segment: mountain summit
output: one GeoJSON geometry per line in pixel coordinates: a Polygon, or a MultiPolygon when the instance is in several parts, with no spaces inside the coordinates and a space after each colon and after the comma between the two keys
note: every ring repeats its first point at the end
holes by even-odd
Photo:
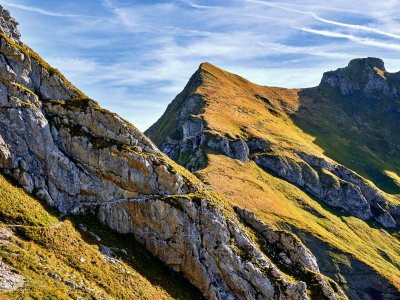
{"type": "Polygon", "coordinates": [[[264,223],[276,228],[293,230],[313,253],[322,266],[321,272],[336,281],[351,299],[394,299],[399,296],[400,276],[398,267],[400,248],[395,232],[400,220],[400,166],[397,158],[400,127],[399,118],[400,107],[396,87],[398,75],[386,72],[382,60],[375,58],[353,59],[347,67],[325,73],[319,86],[305,89],[289,89],[257,85],[239,76],[220,69],[208,63],[201,64],[184,89],[172,102],[163,116],[145,132],[168,156],[189,169],[238,207],[253,211],[264,223]]]}
{"type": "Polygon", "coordinates": [[[343,95],[351,95],[359,93],[366,97],[373,97],[377,98],[385,96],[396,98],[400,98],[400,73],[390,73],[385,70],[384,62],[378,58],[367,57],[369,58],[355,59],[350,61],[347,67],[324,73],[322,80],[320,85],[326,85],[338,88],[343,95]]]}

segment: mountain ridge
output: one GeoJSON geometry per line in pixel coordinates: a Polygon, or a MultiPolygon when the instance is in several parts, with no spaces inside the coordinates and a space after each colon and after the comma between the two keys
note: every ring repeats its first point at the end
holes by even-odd
{"type": "MultiPolygon", "coordinates": [[[[206,69],[200,86],[191,93],[180,94],[172,102],[164,114],[145,134],[152,138],[160,149],[177,162],[185,166],[236,205],[256,212],[262,221],[270,225],[295,231],[306,245],[317,254],[317,260],[331,267],[323,270],[338,281],[352,299],[368,299],[375,292],[386,297],[396,297],[399,287],[397,263],[400,257],[387,259],[380,249],[399,249],[397,233],[399,214],[399,196],[395,193],[387,193],[389,189],[373,177],[369,177],[366,161],[373,160],[360,154],[359,150],[368,147],[379,147],[369,127],[356,125],[352,114],[343,109],[342,105],[354,104],[361,109],[366,101],[372,105],[397,105],[397,94],[382,92],[379,102],[370,89],[365,89],[372,100],[359,99],[365,92],[359,95],[360,88],[354,89],[354,94],[341,92],[340,86],[325,83],[327,77],[341,74],[342,69],[325,73],[320,85],[314,88],[290,89],[260,86],[209,64],[202,64],[199,69],[206,69]],[[334,249],[361,268],[351,269],[337,262],[333,256],[329,260],[321,249],[334,249]],[[364,134],[345,148],[346,126],[351,126],[364,134]],[[327,131],[336,138],[332,138],[333,144],[319,142],[327,131]],[[380,228],[388,228],[387,241],[380,241],[380,228]],[[363,275],[370,286],[365,286],[352,278],[363,275]],[[348,158],[342,154],[355,153],[355,157],[348,158]],[[388,273],[389,268],[397,274],[388,273]],[[393,291],[386,295],[385,289],[393,291]],[[384,283],[387,277],[391,283],[384,283]],[[166,123],[172,119],[175,123],[166,123]],[[164,137],[161,132],[168,132],[164,137]],[[337,268],[337,273],[330,270],[337,268]]],[[[358,65],[366,72],[365,85],[378,88],[374,93],[390,86],[374,67],[384,68],[379,59],[368,58],[354,60],[349,64],[352,68],[358,65]],[[370,84],[377,81],[379,85],[370,84]]],[[[383,147],[374,153],[377,158],[372,166],[381,178],[385,178],[386,165],[378,155],[387,155],[383,147]]],[[[380,122],[379,129],[387,124],[398,127],[398,121],[380,122]]],[[[394,135],[388,134],[380,138],[389,142],[394,135]]],[[[387,168],[395,175],[400,171],[392,166],[387,168]]],[[[380,114],[385,109],[374,111],[380,114]]],[[[187,86],[193,86],[190,79],[187,86]]]]}
{"type": "MultiPolygon", "coordinates": [[[[66,250],[75,251],[71,245],[80,244],[96,252],[96,248],[78,238],[70,241],[50,239],[51,233],[76,236],[77,232],[67,224],[76,216],[84,219],[93,217],[119,234],[129,234],[133,244],[138,242],[171,269],[182,274],[208,299],[308,299],[314,295],[326,299],[347,299],[334,281],[320,274],[315,258],[293,234],[271,228],[251,215],[247,218],[254,224],[254,231],[249,230],[242,219],[248,215],[242,212],[242,218],[226,200],[185,169],[160,152],[149,139],[120,117],[104,109],[87,97],[14,35],[7,24],[16,25],[2,9],[0,28],[0,80],[0,172],[31,196],[17,199],[15,205],[9,205],[5,196],[1,199],[0,218],[1,226],[10,227],[15,245],[21,240],[36,246],[47,255],[57,254],[63,262],[71,262],[70,267],[93,286],[98,285],[109,298],[118,297],[104,287],[104,283],[90,275],[101,271],[100,266],[87,274],[80,266],[86,262],[85,258],[72,257],[60,248],[65,241],[66,250]],[[21,216],[9,219],[7,215],[26,201],[31,205],[37,205],[37,199],[53,207],[58,220],[47,233],[47,227],[26,224],[25,219],[30,217],[27,210],[21,210],[21,216]],[[272,254],[261,250],[259,242],[274,250],[272,254]],[[295,270],[302,270],[300,276],[295,270]]],[[[63,275],[51,272],[42,283],[45,289],[58,284],[62,286],[59,294],[66,298],[77,289],[85,298],[95,297],[95,291],[72,284],[63,275]]],[[[13,260],[12,251],[4,251],[9,267],[27,280],[44,272],[38,267],[33,274],[13,260]]],[[[39,286],[32,286],[26,291],[24,287],[6,291],[5,298],[22,297],[25,292],[29,298],[40,294],[39,286]]],[[[134,286],[135,294],[145,299],[138,286],[134,286]]],[[[109,256],[110,251],[102,247],[103,254],[109,256]]],[[[113,260],[109,257],[105,259],[107,267],[113,260]]],[[[19,193],[11,186],[11,194],[19,193]]],[[[177,292],[174,297],[186,294],[177,292]]],[[[47,262],[39,261],[39,265],[47,262]]]]}

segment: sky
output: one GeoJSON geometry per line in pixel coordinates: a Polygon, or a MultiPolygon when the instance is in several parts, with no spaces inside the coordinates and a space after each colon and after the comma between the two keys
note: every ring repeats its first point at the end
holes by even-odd
{"type": "Polygon", "coordinates": [[[200,63],[207,61],[219,67],[242,76],[258,84],[287,87],[310,87],[318,84],[324,72],[346,66],[352,58],[372,56],[385,60],[386,69],[393,72],[400,70],[400,0],[351,0],[320,1],[314,0],[291,1],[235,0],[178,0],[174,1],[138,0],[75,0],[65,1],[43,0],[0,0],[0,4],[9,9],[13,17],[19,21],[22,41],[31,47],[86,94],[106,108],[117,113],[144,131],[159,118],[173,99],[183,88],[200,63]]]}

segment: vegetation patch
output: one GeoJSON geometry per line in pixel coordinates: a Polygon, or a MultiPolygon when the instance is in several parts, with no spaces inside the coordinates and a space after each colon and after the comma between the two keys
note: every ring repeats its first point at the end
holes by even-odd
{"type": "Polygon", "coordinates": [[[201,294],[188,281],[178,274],[170,270],[152,256],[130,235],[122,235],[114,232],[102,225],[96,220],[88,216],[72,217],[60,222],[54,210],[45,206],[8,181],[0,175],[0,227],[6,226],[13,233],[7,242],[0,245],[0,256],[4,262],[11,266],[28,279],[24,289],[8,293],[0,293],[0,299],[162,299],[202,299],[201,294]],[[113,251],[114,262],[110,262],[99,251],[105,246],[113,251]]]}

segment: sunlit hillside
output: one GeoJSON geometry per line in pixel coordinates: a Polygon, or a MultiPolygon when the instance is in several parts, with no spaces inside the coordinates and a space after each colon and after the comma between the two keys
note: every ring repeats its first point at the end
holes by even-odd
{"type": "Polygon", "coordinates": [[[15,291],[0,294],[0,299],[158,299],[202,299],[201,294],[185,279],[169,270],[151,255],[129,235],[119,235],[87,217],[59,220],[54,211],[40,204],[38,200],[28,195],[21,189],[16,187],[0,175],[0,256],[3,262],[14,268],[14,271],[22,275],[26,281],[24,287],[15,291]]]}
{"type": "MultiPolygon", "coordinates": [[[[332,159],[366,178],[366,184],[383,194],[389,203],[399,204],[399,163],[394,154],[387,153],[384,143],[380,143],[379,139],[396,144],[398,136],[394,128],[400,129],[393,119],[382,121],[373,117],[374,112],[384,117],[384,109],[390,105],[399,107],[397,101],[385,96],[385,104],[379,103],[379,111],[370,104],[367,111],[359,100],[362,96],[342,97],[332,88],[324,86],[308,89],[288,89],[256,85],[241,77],[218,68],[205,62],[192,78],[183,92],[172,102],[163,116],[146,133],[162,148],[167,143],[175,160],[185,165],[187,158],[179,152],[179,147],[172,151],[171,147],[181,141],[185,146],[185,120],[201,119],[204,123],[201,135],[205,134],[206,141],[201,144],[207,157],[205,166],[197,172],[198,176],[236,205],[252,210],[267,224],[296,233],[318,258],[322,272],[341,284],[350,298],[360,296],[357,290],[369,290],[368,282],[375,281],[378,286],[391,286],[400,291],[400,245],[398,229],[387,230],[373,222],[363,221],[340,209],[332,208],[297,185],[259,166],[254,162],[261,153],[249,154],[249,161],[240,161],[210,147],[207,138],[209,134],[223,137],[230,143],[240,140],[249,141],[255,138],[264,141],[265,155],[284,158],[284,160],[308,165],[301,158],[302,153],[328,161],[332,159]],[[201,97],[201,106],[194,109],[187,119],[179,119],[184,113],[193,97],[201,97]],[[363,122],[350,113],[348,109],[362,112],[363,122]],[[384,128],[381,136],[377,137],[377,128],[384,128]],[[183,137],[177,133],[183,128],[183,137]],[[171,133],[167,139],[166,131],[171,133]]],[[[316,176],[329,179],[332,184],[342,184],[340,179],[321,168],[316,176]]],[[[190,142],[205,139],[200,137],[194,138],[194,133],[186,133],[190,142]]]]}

